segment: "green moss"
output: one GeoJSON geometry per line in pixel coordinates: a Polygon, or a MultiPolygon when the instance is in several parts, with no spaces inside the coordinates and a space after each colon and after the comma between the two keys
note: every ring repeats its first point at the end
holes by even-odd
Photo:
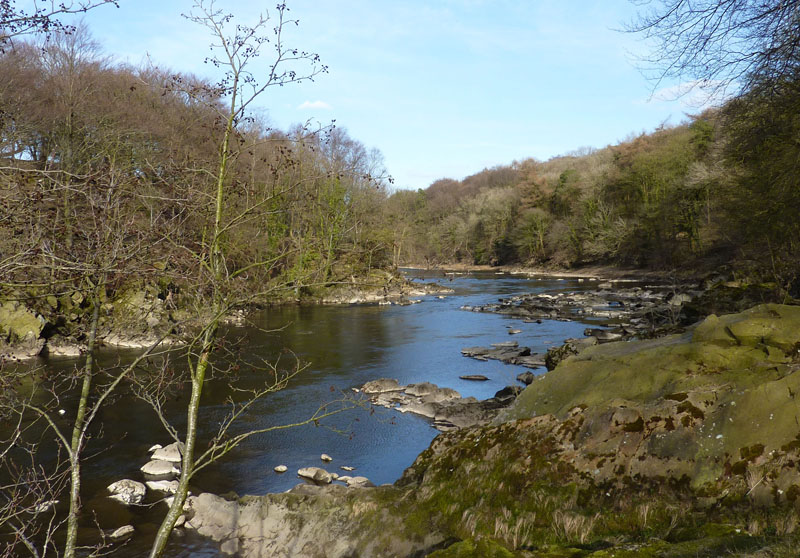
{"type": "Polygon", "coordinates": [[[742,460],[751,461],[763,455],[764,449],[764,445],[760,443],[748,447],[740,448],[740,456],[742,460]]]}
{"type": "Polygon", "coordinates": [[[692,417],[696,419],[701,420],[705,418],[703,411],[688,401],[684,401],[676,409],[678,413],[688,413],[692,417]]]}
{"type": "Polygon", "coordinates": [[[34,339],[38,338],[45,324],[38,319],[36,315],[23,304],[15,301],[9,301],[0,305],[0,338],[13,342],[21,341],[27,339],[34,339]]]}
{"type": "Polygon", "coordinates": [[[627,432],[642,432],[644,429],[644,422],[641,416],[636,421],[624,425],[623,430],[627,432]]]}
{"type": "Polygon", "coordinates": [[[481,539],[477,541],[466,540],[456,543],[443,550],[436,551],[428,555],[428,558],[513,558],[514,554],[502,546],[493,541],[485,539],[481,539]]]}

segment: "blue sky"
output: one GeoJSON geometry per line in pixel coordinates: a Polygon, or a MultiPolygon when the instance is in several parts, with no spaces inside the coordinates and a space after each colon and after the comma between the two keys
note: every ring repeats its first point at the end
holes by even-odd
{"type": "MultiPolygon", "coordinates": [[[[635,56],[647,48],[637,37],[616,31],[636,14],[628,0],[401,0],[289,0],[290,14],[301,22],[288,30],[287,43],[319,54],[330,70],[313,82],[269,90],[260,106],[272,125],[281,129],[311,119],[325,124],[333,120],[366,146],[380,149],[397,188],[424,188],[439,177],[460,179],[488,167],[532,157],[542,160],[585,146],[602,147],[632,134],[651,130],[664,122],[677,123],[700,108],[688,97],[675,100],[661,90],[652,95],[652,86],[635,67],[635,56]]],[[[120,8],[103,7],[86,14],[85,21],[106,52],[121,61],[139,64],[147,59],[173,70],[209,75],[209,66],[202,64],[210,43],[208,35],[179,16],[191,9],[192,0],[120,0],[120,8]]],[[[217,5],[238,15],[235,21],[249,22],[262,8],[274,9],[275,0],[267,3],[217,0],[217,5]]]]}

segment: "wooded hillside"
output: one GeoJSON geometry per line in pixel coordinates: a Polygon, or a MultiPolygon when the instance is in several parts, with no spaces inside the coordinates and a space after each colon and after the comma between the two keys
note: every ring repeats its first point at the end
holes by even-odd
{"type": "Polygon", "coordinates": [[[777,90],[753,90],[719,109],[709,110],[679,125],[644,133],[603,149],[587,148],[542,162],[531,159],[485,170],[460,181],[441,179],[424,190],[393,193],[388,203],[397,220],[404,261],[437,264],[458,262],[489,265],[516,264],[568,267],[586,264],[616,264],[655,269],[715,269],[722,265],[752,277],[776,282],[780,288],[798,293],[800,230],[796,216],[800,213],[800,145],[796,142],[800,129],[800,91],[796,81],[785,80],[777,90]]]}
{"type": "MultiPolygon", "coordinates": [[[[47,284],[50,290],[67,291],[101,268],[120,282],[158,277],[161,282],[197,277],[198,254],[208,247],[208,235],[215,217],[211,208],[225,119],[225,92],[206,80],[152,66],[134,67],[109,61],[83,27],[71,33],[55,33],[37,43],[17,42],[0,56],[0,264],[3,283],[47,284]]],[[[235,122],[235,144],[227,147],[232,163],[225,173],[226,207],[225,255],[228,272],[246,286],[290,285],[298,294],[386,264],[392,250],[380,214],[387,193],[381,153],[366,148],[340,128],[299,126],[289,130],[278,130],[251,114],[235,122]]]]}

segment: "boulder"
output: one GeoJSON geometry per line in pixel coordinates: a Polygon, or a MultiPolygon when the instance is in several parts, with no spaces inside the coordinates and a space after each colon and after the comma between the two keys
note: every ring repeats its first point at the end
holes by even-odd
{"type": "Polygon", "coordinates": [[[476,375],[462,375],[458,377],[463,380],[474,381],[486,381],[489,379],[487,376],[474,374],[476,375]]]}
{"type": "Polygon", "coordinates": [[[365,383],[363,387],[361,388],[363,393],[370,394],[398,391],[403,391],[406,386],[400,386],[396,379],[382,378],[365,383]]]}
{"type": "Polygon", "coordinates": [[[365,477],[361,476],[357,476],[355,477],[349,477],[346,482],[347,486],[353,488],[357,488],[376,487],[370,480],[365,477]]]}
{"type": "Polygon", "coordinates": [[[440,406],[435,403],[426,403],[419,401],[412,401],[404,405],[401,405],[396,409],[400,412],[404,413],[408,412],[429,418],[433,418],[436,416],[438,407],[440,406]]]}
{"type": "Polygon", "coordinates": [[[6,301],[0,307],[0,338],[4,338],[11,343],[32,339],[38,339],[44,327],[45,321],[30,310],[25,305],[15,301],[6,301]]]}
{"type": "Polygon", "coordinates": [[[392,488],[374,488],[367,490],[354,490],[341,485],[316,486],[308,484],[301,484],[284,493],[244,497],[237,502],[228,502],[210,495],[201,495],[193,499],[187,527],[195,528],[199,534],[211,537],[220,542],[220,551],[235,549],[236,555],[243,558],[313,556],[332,558],[407,556],[426,556],[445,540],[435,526],[427,526],[423,533],[409,537],[402,511],[398,509],[381,509],[380,499],[390,495],[392,488]],[[201,506],[200,499],[208,500],[201,506]]]}
{"type": "Polygon", "coordinates": [[[202,493],[197,496],[187,498],[186,512],[188,519],[185,523],[185,527],[194,530],[200,535],[208,537],[217,542],[224,543],[235,538],[238,514],[238,506],[236,502],[231,502],[210,493],[202,493]]]}
{"type": "Polygon", "coordinates": [[[420,400],[424,403],[440,403],[462,398],[459,392],[450,388],[438,388],[420,397],[420,400]]]}
{"type": "Polygon", "coordinates": [[[152,454],[151,459],[165,461],[172,463],[180,463],[182,460],[183,444],[178,442],[173,443],[161,448],[157,448],[152,454]]]}
{"type": "Polygon", "coordinates": [[[324,462],[330,462],[334,459],[332,457],[327,454],[323,454],[325,453],[321,454],[320,459],[324,462]]]}
{"type": "Polygon", "coordinates": [[[276,473],[283,473],[287,472],[288,468],[286,465],[279,465],[273,468],[276,473]]]}
{"type": "Polygon", "coordinates": [[[316,467],[308,467],[299,469],[297,473],[299,477],[317,484],[330,484],[333,479],[330,473],[329,473],[323,469],[316,467]]]}
{"type": "Polygon", "coordinates": [[[160,460],[151,460],[141,467],[140,469],[143,474],[151,480],[157,480],[172,479],[180,474],[180,470],[173,463],[160,460]]]}
{"type": "Polygon", "coordinates": [[[113,541],[117,542],[125,540],[129,538],[134,534],[135,530],[132,525],[125,525],[114,530],[107,536],[113,541]]]}
{"type": "Polygon", "coordinates": [[[146,481],[145,484],[147,488],[153,491],[168,494],[174,494],[177,492],[179,484],[177,480],[161,480],[157,481],[146,481]]]}
{"type": "Polygon", "coordinates": [[[536,376],[531,372],[525,372],[517,375],[516,379],[522,383],[526,385],[530,385],[534,381],[536,376]]]}
{"type": "Polygon", "coordinates": [[[74,343],[70,343],[64,340],[53,339],[49,339],[44,345],[42,349],[42,353],[50,357],[79,357],[86,349],[85,345],[74,343]]]}
{"type": "Polygon", "coordinates": [[[404,390],[408,395],[417,396],[422,396],[430,394],[435,392],[439,390],[438,386],[429,382],[423,382],[418,384],[411,384],[404,390]]]}
{"type": "Polygon", "coordinates": [[[139,482],[128,479],[124,479],[115,482],[107,487],[110,494],[109,497],[126,505],[137,505],[143,502],[146,491],[146,486],[139,482]]]}

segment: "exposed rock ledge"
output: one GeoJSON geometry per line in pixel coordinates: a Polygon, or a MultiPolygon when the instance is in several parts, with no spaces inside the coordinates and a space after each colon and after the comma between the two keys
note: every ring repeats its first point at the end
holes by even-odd
{"type": "Polygon", "coordinates": [[[187,499],[187,527],[220,543],[221,552],[249,558],[348,558],[356,556],[423,556],[441,546],[447,540],[437,531],[415,534],[397,528],[399,519],[388,509],[382,509],[379,502],[384,497],[392,497],[396,491],[392,487],[351,489],[338,485],[317,486],[302,484],[282,494],[269,494],[258,497],[244,497],[237,501],[227,501],[220,497],[206,493],[187,499]]]}
{"type": "Polygon", "coordinates": [[[494,397],[481,401],[473,397],[462,398],[459,392],[450,388],[441,388],[434,384],[427,382],[402,386],[394,379],[384,378],[368,382],[359,390],[369,397],[372,404],[394,409],[400,412],[416,414],[432,420],[435,428],[444,431],[489,423],[501,409],[509,405],[521,390],[520,386],[509,386],[496,393],[494,397]]]}
{"type": "Polygon", "coordinates": [[[453,290],[434,283],[421,283],[410,281],[404,278],[387,273],[383,273],[380,277],[371,282],[367,280],[358,281],[354,277],[351,282],[340,284],[330,289],[320,302],[324,304],[397,304],[404,305],[411,304],[421,301],[410,298],[435,294],[451,293],[453,290]]]}

